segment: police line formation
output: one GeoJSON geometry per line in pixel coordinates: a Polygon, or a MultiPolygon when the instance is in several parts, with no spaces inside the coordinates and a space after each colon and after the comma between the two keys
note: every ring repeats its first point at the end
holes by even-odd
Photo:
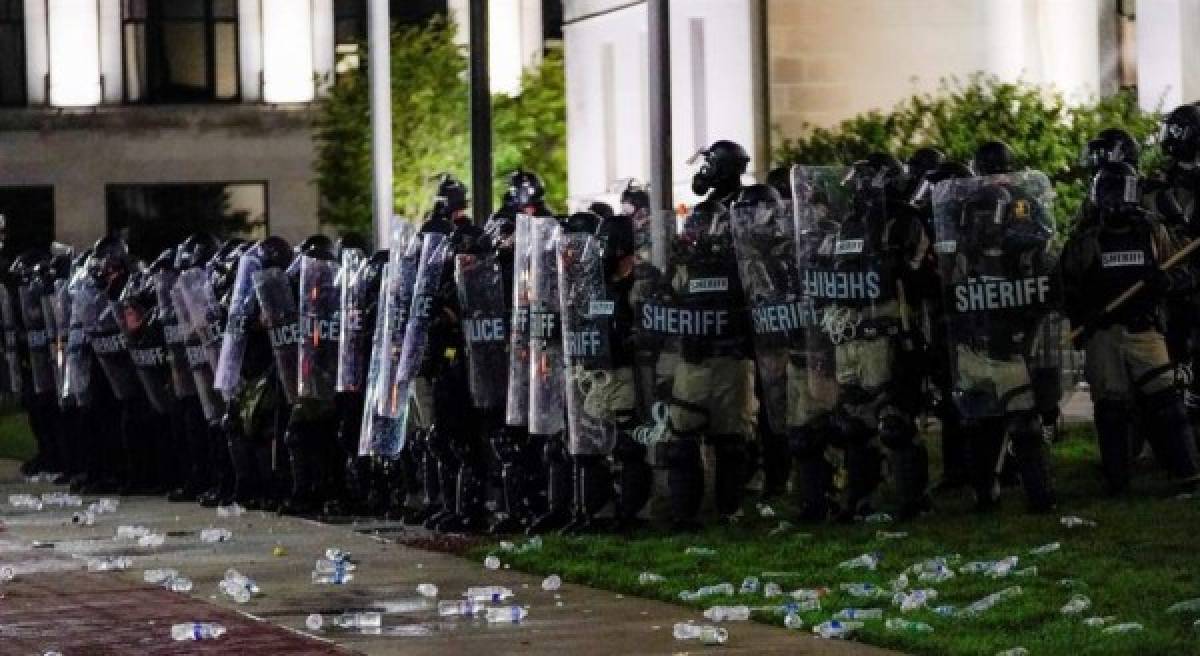
{"type": "Polygon", "coordinates": [[[420,228],[397,218],[386,249],[367,254],[361,241],[312,236],[295,248],[276,236],[253,243],[196,233],[145,266],[132,260],[122,240],[108,236],[80,255],[31,251],[18,256],[0,305],[5,331],[5,384],[23,400],[40,448],[25,470],[57,472],[81,490],[165,493],[173,500],[308,513],[389,515],[444,531],[577,532],[638,527],[657,488],[676,530],[698,528],[707,480],[721,521],[737,520],[750,479],[761,471],[763,498],[794,494],[801,521],[853,520],[873,511],[884,478],[891,476],[896,514],[907,519],[931,510],[929,461],[918,418],[939,418],[945,488],[970,487],[981,512],[997,506],[1001,479],[1020,480],[1030,512],[1055,508],[1044,427],[1055,423],[1064,387],[1062,356],[1071,346],[1084,351],[1105,481],[1113,494],[1129,486],[1131,460],[1146,441],[1170,477],[1186,488],[1198,481],[1196,445],[1185,408],[1198,291],[1186,260],[1200,144],[1200,109],[1188,104],[1167,117],[1160,144],[1171,162],[1162,178],[1140,179],[1137,143],[1121,130],[1102,131],[1085,149],[1091,191],[1068,239],[1055,238],[1051,183],[1043,172],[1019,168],[1003,142],[983,143],[968,168],[924,147],[904,163],[882,152],[847,166],[800,166],[772,171],[766,184],[742,185],[749,157],[739,145],[720,140],[705,151],[692,188],[700,197],[660,262],[652,261],[648,194],[630,184],[616,213],[603,203],[566,217],[552,216],[535,173],[514,172],[503,206],[482,228],[467,221],[467,189],[451,176],[441,176],[434,210],[420,228]]]}

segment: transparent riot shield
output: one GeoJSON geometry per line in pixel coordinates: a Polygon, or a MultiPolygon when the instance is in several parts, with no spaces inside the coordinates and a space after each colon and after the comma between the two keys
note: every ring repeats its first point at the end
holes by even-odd
{"type": "Polygon", "coordinates": [[[42,297],[43,315],[46,319],[49,357],[55,380],[55,393],[60,402],[68,401],[71,397],[66,393],[65,376],[67,346],[70,311],[70,296],[67,279],[60,279],[55,281],[53,290],[42,297]]]}
{"type": "Polygon", "coordinates": [[[364,315],[367,307],[374,305],[376,300],[368,297],[373,290],[378,296],[378,289],[370,286],[364,273],[367,258],[360,249],[344,249],[339,277],[341,334],[338,342],[336,392],[358,392],[364,390],[371,347],[371,326],[366,325],[364,315]]]}
{"type": "Polygon", "coordinates": [[[160,327],[148,311],[144,313],[121,303],[113,303],[112,310],[118,319],[132,363],[143,394],[155,412],[165,414],[169,412],[172,399],[169,366],[167,360],[165,340],[160,327]]]}
{"type": "Polygon", "coordinates": [[[672,284],[673,271],[671,260],[673,249],[665,247],[656,259],[655,237],[669,243],[674,241],[677,229],[675,212],[664,211],[650,214],[637,213],[633,218],[635,245],[634,285],[630,295],[635,311],[635,359],[634,376],[639,421],[643,424],[642,440],[650,444],[666,435],[667,405],[671,397],[674,375],[680,361],[680,339],[661,318],[668,316],[675,302],[672,284]]]}
{"type": "Polygon", "coordinates": [[[154,273],[158,319],[162,327],[173,392],[176,398],[182,399],[197,395],[195,383],[187,357],[187,328],[181,320],[172,297],[172,291],[175,287],[178,279],[178,272],[172,269],[164,269],[154,273]]]}
{"type": "Polygon", "coordinates": [[[394,216],[389,234],[389,262],[385,265],[379,292],[365,386],[365,401],[360,433],[359,454],[393,458],[397,457],[405,444],[405,427],[403,422],[385,416],[379,411],[384,402],[385,390],[390,389],[390,377],[395,367],[403,340],[404,325],[415,279],[420,247],[413,248],[415,230],[411,223],[394,216]]]}
{"type": "Polygon", "coordinates": [[[409,406],[408,400],[413,382],[424,359],[429,336],[428,331],[434,317],[436,294],[442,279],[443,268],[449,260],[451,250],[445,235],[438,233],[427,233],[422,236],[421,259],[413,289],[411,308],[405,330],[404,340],[389,394],[392,400],[385,415],[395,419],[403,418],[409,406]]]}
{"type": "Polygon", "coordinates": [[[99,293],[95,299],[94,315],[95,321],[85,326],[89,344],[117,399],[123,401],[135,400],[141,395],[140,384],[134,371],[134,367],[112,305],[103,294],[99,293]]]}
{"type": "Polygon", "coordinates": [[[176,285],[182,305],[176,305],[178,311],[186,310],[187,321],[190,330],[197,338],[209,364],[210,371],[215,372],[218,367],[223,342],[224,322],[224,313],[215,295],[208,275],[203,268],[193,268],[181,272],[176,285]]]}
{"type": "Polygon", "coordinates": [[[788,390],[802,381],[791,382],[791,376],[803,375],[804,332],[811,327],[812,313],[801,298],[799,273],[795,256],[794,220],[790,210],[791,203],[735,203],[729,212],[740,276],[749,309],[761,403],[765,407],[770,428],[775,434],[784,435],[788,428],[788,390]]]}
{"type": "Polygon", "coordinates": [[[31,285],[23,285],[17,288],[28,353],[30,369],[30,375],[33,391],[37,394],[56,393],[55,377],[50,355],[50,342],[47,323],[42,303],[45,290],[39,281],[31,285]]]}
{"type": "Polygon", "coordinates": [[[504,407],[506,402],[506,378],[508,371],[508,305],[506,301],[502,269],[494,253],[480,254],[460,254],[456,256],[454,272],[469,371],[469,384],[472,400],[478,409],[495,409],[504,407]]]}
{"type": "Polygon", "coordinates": [[[337,285],[338,265],[336,261],[307,256],[302,256],[300,267],[300,297],[299,301],[300,327],[298,394],[300,398],[331,400],[335,391],[337,371],[338,343],[340,336],[340,292],[337,285]]]}
{"type": "Polygon", "coordinates": [[[253,250],[242,255],[239,260],[238,269],[231,295],[218,364],[215,371],[215,386],[227,400],[234,397],[242,381],[241,372],[247,338],[247,332],[250,322],[255,319],[258,309],[253,287],[253,275],[262,269],[261,260],[253,250]]]}
{"type": "Polygon", "coordinates": [[[591,234],[565,231],[560,227],[555,229],[556,266],[562,341],[565,365],[566,404],[569,452],[574,455],[607,455],[612,449],[616,437],[615,426],[598,415],[587,402],[594,386],[608,386],[607,378],[613,375],[611,331],[616,301],[609,295],[604,274],[604,262],[598,240],[591,234]]]}
{"type": "Polygon", "coordinates": [[[1035,170],[964,179],[946,180],[935,187],[933,194],[936,240],[934,246],[941,274],[953,387],[952,396],[964,418],[994,417],[1033,409],[1037,405],[1031,380],[1032,372],[1058,359],[1061,327],[1053,318],[1061,288],[1055,273],[1054,224],[1052,213],[1053,188],[1046,175],[1035,170]]]}
{"type": "Polygon", "coordinates": [[[401,415],[408,402],[408,390],[397,381],[418,271],[420,266],[423,238],[413,237],[405,243],[402,251],[390,253],[387,279],[384,284],[386,305],[382,310],[384,317],[384,344],[383,359],[378,362],[377,397],[377,412],[382,416],[395,419],[401,415]]]}
{"type": "Polygon", "coordinates": [[[566,363],[563,349],[556,247],[554,238],[557,221],[554,217],[532,217],[530,255],[529,312],[529,349],[530,353],[529,386],[529,432],[540,435],[555,435],[565,429],[565,373],[566,363]]]}
{"type": "Polygon", "coordinates": [[[836,408],[839,395],[837,368],[837,348],[848,336],[838,308],[838,286],[829,282],[840,280],[834,273],[834,256],[840,222],[849,211],[849,199],[842,182],[848,170],[843,167],[811,167],[797,166],[792,168],[796,255],[800,288],[800,311],[808,316],[804,331],[803,370],[789,372],[788,403],[789,425],[802,426],[826,417],[836,408]]]}
{"type": "Polygon", "coordinates": [[[70,301],[71,305],[65,358],[64,385],[64,397],[71,397],[79,407],[87,407],[91,402],[92,369],[92,360],[86,333],[86,326],[95,323],[99,292],[90,278],[86,276],[80,276],[72,279],[70,301]]]}
{"type": "Polygon", "coordinates": [[[5,342],[4,346],[8,377],[11,392],[18,397],[22,394],[23,386],[23,379],[21,361],[22,339],[11,295],[7,286],[0,285],[0,320],[3,324],[5,342]]]}
{"type": "Polygon", "coordinates": [[[190,305],[185,301],[182,284],[178,280],[171,292],[171,299],[178,317],[180,328],[184,331],[186,361],[206,421],[210,424],[220,421],[225,412],[225,401],[214,388],[214,378],[212,364],[204,345],[202,334],[196,331],[196,326],[202,325],[203,321],[195,321],[191,315],[190,305]]]}
{"type": "Polygon", "coordinates": [[[506,404],[506,424],[510,426],[527,426],[529,413],[530,357],[529,331],[530,279],[532,220],[528,215],[518,215],[515,226],[513,263],[512,300],[511,308],[508,380],[506,404]]]}
{"type": "Polygon", "coordinates": [[[300,341],[299,316],[293,285],[285,272],[277,268],[271,268],[254,273],[255,292],[262,312],[262,320],[268,333],[278,377],[288,403],[295,403],[298,397],[299,362],[298,347],[300,341]]]}

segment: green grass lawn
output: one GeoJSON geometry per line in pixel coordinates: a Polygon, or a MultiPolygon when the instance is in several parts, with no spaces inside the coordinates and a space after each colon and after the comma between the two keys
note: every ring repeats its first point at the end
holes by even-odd
{"type": "MultiPolygon", "coordinates": [[[[820,611],[803,614],[806,629],[844,607],[884,607],[886,617],[902,616],[887,600],[872,602],[854,599],[837,591],[838,583],[864,581],[885,585],[909,565],[934,556],[957,553],[966,561],[1020,556],[1020,568],[1036,565],[1037,576],[999,579],[963,574],[939,584],[912,584],[939,590],[938,604],[964,605],[1008,586],[1020,585],[1025,593],[973,619],[945,618],[924,610],[903,615],[933,625],[933,634],[905,634],[886,631],[881,621],[868,621],[859,640],[917,654],[974,654],[990,656],[1003,649],[1024,645],[1033,654],[1200,654],[1200,631],[1192,626],[1200,615],[1169,615],[1164,610],[1174,602],[1200,596],[1200,570],[1194,561],[1200,544],[1200,501],[1172,499],[1162,474],[1145,466],[1131,498],[1115,500],[1102,497],[1096,468],[1097,456],[1090,432],[1079,430],[1055,448],[1055,470],[1061,506],[1053,516],[1023,515],[1020,489],[1006,489],[1004,510],[988,517],[971,514],[967,496],[937,498],[939,514],[908,524],[801,527],[787,534],[768,535],[787,511],[782,503],[774,506],[781,517],[748,519],[735,528],[713,528],[700,535],[673,536],[651,531],[631,537],[546,538],[540,551],[499,554],[515,568],[542,574],[559,573],[565,580],[677,603],[678,592],[728,580],[737,586],[746,575],[777,581],[787,590],[825,586],[833,589],[820,611]],[[1084,581],[1093,607],[1078,617],[1066,617],[1058,611],[1073,592],[1058,582],[1067,577],[1084,581]],[[1144,632],[1113,636],[1083,624],[1083,617],[1115,615],[1118,622],[1140,622],[1144,632]],[[837,563],[869,551],[881,552],[883,559],[879,571],[838,570],[837,563]],[[1066,529],[1059,524],[1060,515],[1078,515],[1099,522],[1096,528],[1066,529]],[[1028,555],[1031,548],[1054,541],[1063,543],[1060,551],[1044,556],[1028,555]],[[663,584],[639,586],[638,575],[647,570],[667,577],[663,584]],[[684,555],[690,544],[716,549],[714,558],[684,555]],[[903,540],[876,540],[878,529],[910,532],[903,540]],[[792,576],[769,578],[762,572],[790,572],[792,576]]],[[[709,599],[690,605],[698,609],[717,604],[740,603],[752,606],[779,602],[755,594],[709,599]]],[[[754,619],[782,624],[782,615],[757,612],[754,619]]],[[[499,551],[486,546],[472,555],[479,557],[499,551]]],[[[737,625],[729,625],[732,644],[738,640],[737,625]]]]}
{"type": "Polygon", "coordinates": [[[11,459],[23,461],[33,456],[36,450],[36,446],[25,415],[15,406],[6,405],[0,407],[0,459],[11,459]]]}

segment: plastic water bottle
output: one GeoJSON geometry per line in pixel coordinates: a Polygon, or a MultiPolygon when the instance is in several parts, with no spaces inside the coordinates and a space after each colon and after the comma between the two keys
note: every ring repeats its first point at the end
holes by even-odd
{"type": "Polygon", "coordinates": [[[1010,556],[993,563],[986,571],[986,575],[991,578],[1000,578],[1007,577],[1019,562],[1018,556],[1010,556]]]}
{"type": "Polygon", "coordinates": [[[1059,610],[1063,614],[1072,615],[1081,613],[1091,607],[1091,601],[1087,596],[1080,594],[1076,594],[1071,596],[1067,603],[1059,610]]]}
{"type": "Polygon", "coordinates": [[[685,555],[689,555],[707,557],[714,556],[718,553],[716,550],[708,547],[698,546],[690,546],[685,549],[685,555]]]}
{"type": "Polygon", "coordinates": [[[163,546],[165,542],[165,535],[152,533],[138,538],[138,546],[146,548],[155,548],[163,546]]]}
{"type": "Polygon", "coordinates": [[[556,591],[561,587],[562,583],[561,577],[557,575],[551,575],[542,580],[541,587],[544,591],[551,592],[556,591]]]}
{"type": "Polygon", "coordinates": [[[1195,613],[1200,612],[1200,598],[1195,598],[1175,603],[1166,609],[1168,613],[1195,613]]]}
{"type": "Polygon", "coordinates": [[[212,543],[228,541],[232,538],[232,533],[229,529],[221,528],[210,528],[208,529],[203,529],[200,534],[200,541],[204,543],[212,543]]]}
{"type": "Polygon", "coordinates": [[[1010,576],[1022,578],[1029,578],[1036,577],[1039,571],[1037,566],[1031,566],[1021,569],[1012,571],[1010,576]]]}
{"type": "Polygon", "coordinates": [[[1116,620],[1116,616],[1108,616],[1104,617],[1094,616],[1085,619],[1083,622],[1084,625],[1090,627],[1102,627],[1116,620]]]}
{"type": "Polygon", "coordinates": [[[493,555],[488,555],[484,560],[484,565],[485,569],[492,570],[498,570],[501,565],[501,561],[497,556],[493,555]]]}
{"type": "Polygon", "coordinates": [[[1032,555],[1044,555],[1059,551],[1062,545],[1058,542],[1052,542],[1047,544],[1030,549],[1029,554],[1032,555]]]}
{"type": "Polygon", "coordinates": [[[812,627],[812,632],[821,637],[827,639],[845,639],[864,626],[862,622],[850,621],[842,621],[835,619],[820,623],[812,627]]]}
{"type": "Polygon", "coordinates": [[[166,580],[163,584],[164,588],[170,591],[180,593],[185,593],[189,592],[194,588],[193,583],[189,578],[177,576],[166,580]]]}
{"type": "Polygon", "coordinates": [[[201,622],[194,622],[192,623],[186,623],[176,624],[172,626],[171,631],[172,638],[176,641],[197,641],[221,638],[226,632],[226,628],[221,624],[201,622]]]}
{"type": "Polygon", "coordinates": [[[785,629],[798,630],[804,627],[803,619],[795,612],[789,612],[785,615],[784,622],[785,629]]]}
{"type": "Polygon", "coordinates": [[[219,518],[231,518],[238,517],[245,513],[245,508],[236,503],[234,503],[227,506],[217,506],[216,513],[219,518]]]}
{"type": "Polygon", "coordinates": [[[320,585],[342,585],[351,582],[354,578],[354,574],[343,570],[336,570],[331,572],[325,573],[314,571],[312,573],[312,583],[320,585]]]}
{"type": "Polygon", "coordinates": [[[90,511],[85,511],[83,512],[75,512],[72,516],[72,523],[81,526],[91,526],[95,524],[95,514],[90,511]]]}
{"type": "Polygon", "coordinates": [[[766,598],[771,598],[783,595],[782,587],[778,583],[772,582],[767,582],[763,588],[763,596],[766,598]]]}
{"type": "Polygon", "coordinates": [[[995,656],[1029,656],[1029,650],[1020,646],[997,652],[995,656]]]}
{"type": "Polygon", "coordinates": [[[704,597],[721,595],[728,596],[734,595],[735,591],[732,583],[725,582],[719,584],[701,587],[693,592],[685,591],[679,593],[679,598],[684,601],[692,601],[704,597]]]}
{"type": "Polygon", "coordinates": [[[851,596],[862,598],[870,598],[885,597],[889,595],[888,591],[876,585],[863,582],[865,583],[843,583],[839,586],[842,592],[851,596]]]}
{"type": "Polygon", "coordinates": [[[314,613],[307,616],[305,624],[308,629],[312,631],[321,631],[324,625],[324,619],[322,615],[318,613],[314,613]]]}
{"type": "Polygon", "coordinates": [[[94,572],[113,571],[119,571],[129,569],[132,565],[132,559],[126,556],[119,556],[115,557],[88,560],[87,569],[94,572]]]}
{"type": "Polygon", "coordinates": [[[439,601],[437,608],[439,616],[447,617],[454,616],[471,616],[482,613],[487,606],[470,599],[463,600],[447,600],[439,601]]]}
{"type": "Polygon", "coordinates": [[[934,630],[932,626],[924,622],[915,621],[899,618],[888,618],[885,623],[886,630],[892,631],[916,633],[932,633],[934,630]]]}
{"type": "Polygon", "coordinates": [[[815,598],[806,598],[798,599],[790,604],[797,612],[808,612],[821,610],[821,603],[819,598],[813,597],[815,598]]]}
{"type": "Polygon", "coordinates": [[[348,562],[352,560],[352,556],[350,552],[334,547],[325,549],[325,558],[332,561],[339,561],[348,562]]]}
{"type": "Polygon", "coordinates": [[[902,573],[890,582],[891,588],[895,593],[907,589],[910,583],[909,579],[906,573],[902,573]]]}
{"type": "Polygon", "coordinates": [[[416,590],[418,594],[424,597],[434,598],[438,596],[438,587],[432,583],[421,583],[416,586],[416,590]]]}
{"type": "Polygon", "coordinates": [[[866,516],[863,521],[866,523],[889,523],[893,521],[893,517],[887,513],[880,512],[878,513],[874,513],[866,516]]]}
{"type": "Polygon", "coordinates": [[[524,620],[528,614],[528,610],[520,606],[513,605],[509,606],[490,607],[486,609],[485,614],[487,623],[518,623],[524,620]]]}
{"type": "Polygon", "coordinates": [[[930,609],[936,614],[943,617],[954,617],[958,612],[957,607],[950,605],[940,605],[930,609]]]}
{"type": "Polygon", "coordinates": [[[218,587],[219,591],[230,597],[238,604],[244,604],[249,602],[253,596],[251,592],[248,588],[233,581],[227,579],[219,582],[218,587]]]}
{"type": "Polygon", "coordinates": [[[376,628],[382,626],[382,613],[372,611],[362,612],[344,613],[334,618],[333,622],[336,627],[345,629],[376,628]]]}
{"type": "Polygon", "coordinates": [[[1060,524],[1069,529],[1083,527],[1096,527],[1098,524],[1094,521],[1075,516],[1064,516],[1060,518],[1060,524]]]}
{"type": "Polygon", "coordinates": [[[428,611],[434,609],[434,603],[430,598],[424,597],[415,597],[417,598],[395,600],[377,601],[373,602],[370,607],[387,614],[398,614],[422,612],[428,611]]]}
{"type": "Polygon", "coordinates": [[[15,508],[39,511],[43,509],[43,504],[41,500],[28,494],[13,494],[8,497],[9,504],[15,508]]]}
{"type": "Polygon", "coordinates": [[[355,571],[357,567],[354,563],[346,561],[338,561],[326,559],[316,559],[314,567],[314,571],[323,574],[329,574],[337,572],[342,572],[355,571]]]}
{"type": "Polygon", "coordinates": [[[150,530],[144,526],[122,525],[117,527],[116,532],[116,539],[130,539],[135,540],[150,534],[150,530]]]}
{"type": "Polygon", "coordinates": [[[760,582],[758,578],[754,576],[747,576],[742,580],[740,587],[740,594],[756,594],[760,587],[760,582]]]}
{"type": "Polygon", "coordinates": [[[1125,622],[1109,626],[1103,629],[1103,633],[1108,634],[1119,634],[1144,631],[1144,627],[1142,624],[1134,622],[1125,622]]]}
{"type": "Polygon", "coordinates": [[[228,568],[224,574],[224,579],[244,587],[253,594],[259,594],[260,590],[255,581],[233,568],[228,568]]]}
{"type": "Polygon", "coordinates": [[[787,594],[798,601],[809,600],[818,600],[828,594],[828,588],[821,587],[809,589],[802,588],[794,590],[787,594]]]}
{"type": "Polygon", "coordinates": [[[929,601],[937,600],[938,595],[937,591],[932,589],[918,589],[899,593],[893,597],[893,604],[899,606],[902,612],[910,612],[925,607],[929,601]]]}
{"type": "Polygon", "coordinates": [[[687,623],[676,623],[673,628],[674,639],[681,641],[697,641],[704,645],[724,645],[728,640],[728,631],[724,628],[706,625],[698,625],[687,623]]]}
{"type": "Polygon", "coordinates": [[[469,588],[463,593],[463,597],[470,601],[486,603],[498,603],[514,596],[513,591],[507,587],[499,586],[474,586],[469,588]]]}
{"type": "Polygon", "coordinates": [[[658,574],[647,571],[642,571],[639,576],[639,584],[644,585],[650,585],[665,582],[666,578],[658,574]]]}
{"type": "Polygon", "coordinates": [[[738,605],[736,606],[714,606],[709,608],[704,611],[703,616],[707,619],[714,622],[739,621],[745,621],[750,619],[750,608],[744,605],[738,605]]]}
{"type": "Polygon", "coordinates": [[[94,502],[91,506],[96,513],[107,513],[116,512],[119,504],[118,500],[110,498],[101,498],[94,502]]]}
{"type": "Polygon", "coordinates": [[[956,576],[954,570],[946,565],[938,564],[934,570],[921,571],[917,576],[918,581],[924,583],[941,583],[953,578],[956,576]]]}
{"type": "Polygon", "coordinates": [[[5,565],[7,566],[0,566],[0,583],[5,583],[13,581],[15,578],[15,571],[13,567],[5,565]]]}
{"type": "Polygon", "coordinates": [[[857,557],[841,562],[838,567],[844,569],[849,569],[864,568],[873,571],[877,568],[881,560],[881,555],[877,552],[872,553],[865,553],[857,557]]]}
{"type": "Polygon", "coordinates": [[[884,610],[876,608],[868,608],[864,609],[854,608],[845,608],[834,614],[834,619],[839,620],[875,620],[882,619],[884,610]]]}

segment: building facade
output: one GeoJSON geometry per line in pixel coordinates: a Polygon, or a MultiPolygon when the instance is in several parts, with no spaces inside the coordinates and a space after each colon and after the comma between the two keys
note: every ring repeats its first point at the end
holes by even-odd
{"type": "MultiPolygon", "coordinates": [[[[1200,3],[1188,0],[671,0],[671,66],[675,199],[684,203],[695,200],[687,187],[691,172],[684,160],[698,148],[720,138],[738,140],[752,153],[751,175],[760,178],[771,165],[770,153],[783,137],[801,135],[808,125],[829,126],[864,111],[889,108],[912,93],[936,92],[944,81],[978,73],[1054,87],[1076,101],[1126,88],[1136,89],[1143,108],[1172,107],[1200,96],[1200,3]]],[[[644,0],[566,0],[564,7],[564,33],[568,86],[569,195],[580,203],[601,195],[619,178],[648,178],[646,8],[644,0]]]]}

